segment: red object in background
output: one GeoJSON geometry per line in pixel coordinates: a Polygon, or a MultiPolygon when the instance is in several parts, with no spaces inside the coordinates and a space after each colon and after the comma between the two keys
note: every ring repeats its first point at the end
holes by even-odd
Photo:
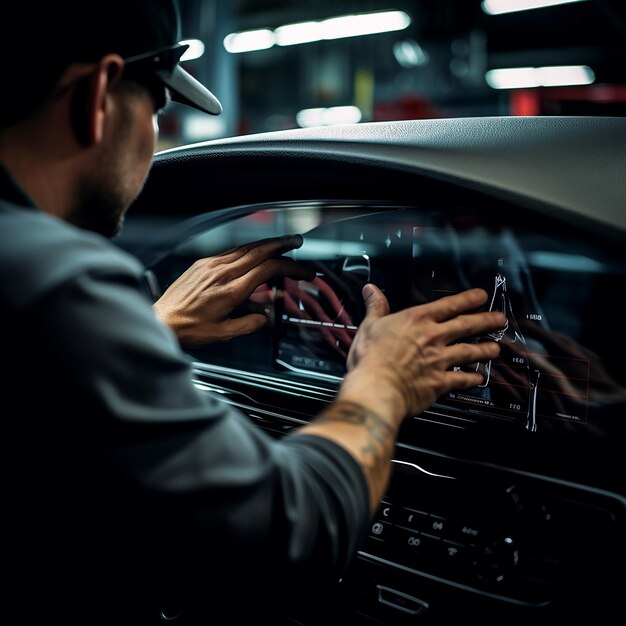
{"type": "Polygon", "coordinates": [[[438,118],[442,117],[439,111],[433,107],[429,101],[416,95],[411,94],[407,94],[396,100],[388,102],[375,104],[373,114],[374,121],[388,121],[401,120],[424,119],[438,118]]]}
{"type": "Polygon", "coordinates": [[[532,90],[520,90],[512,91],[510,95],[510,114],[514,116],[535,116],[541,114],[541,99],[539,91],[534,89],[532,90]]]}
{"type": "Polygon", "coordinates": [[[582,114],[586,104],[588,109],[597,111],[603,107],[626,105],[626,85],[605,85],[600,84],[589,86],[578,86],[554,88],[544,88],[511,90],[509,98],[509,111],[512,116],[521,116],[553,114],[567,114],[569,108],[577,104],[582,114]]]}

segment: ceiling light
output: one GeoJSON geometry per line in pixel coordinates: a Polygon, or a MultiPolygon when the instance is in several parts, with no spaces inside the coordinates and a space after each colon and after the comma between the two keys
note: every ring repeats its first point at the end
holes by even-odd
{"type": "Polygon", "coordinates": [[[275,43],[275,35],[270,29],[258,29],[256,30],[244,31],[227,35],[224,40],[224,46],[227,51],[231,53],[240,53],[271,48],[275,43]]]}
{"type": "Polygon", "coordinates": [[[491,15],[495,15],[507,13],[534,9],[554,6],[576,2],[587,1],[585,0],[484,0],[481,5],[484,12],[491,15]]]}
{"type": "Polygon", "coordinates": [[[329,40],[397,31],[405,29],[411,24],[412,18],[404,11],[383,11],[379,12],[339,16],[318,21],[311,21],[289,24],[278,27],[274,30],[262,29],[228,34],[224,41],[224,46],[228,52],[235,53],[266,49],[276,44],[280,46],[287,46],[329,40]]]}
{"type": "Polygon", "coordinates": [[[311,127],[358,123],[362,118],[362,112],[358,107],[352,106],[337,106],[339,107],[305,109],[297,113],[296,118],[298,125],[305,128],[311,127]]]}
{"type": "Polygon", "coordinates": [[[205,50],[205,44],[201,40],[197,39],[180,40],[179,44],[184,45],[188,45],[189,47],[183,54],[180,61],[187,61],[199,58],[204,54],[205,50]]]}
{"type": "Polygon", "coordinates": [[[429,60],[429,54],[421,47],[417,41],[410,39],[396,42],[393,47],[393,54],[399,64],[405,68],[412,68],[428,64],[429,60]]]}
{"type": "Polygon", "coordinates": [[[276,37],[277,44],[281,46],[286,46],[312,42],[323,40],[323,31],[321,22],[311,21],[309,22],[295,23],[276,28],[274,32],[276,37]]]}
{"type": "Polygon", "coordinates": [[[403,30],[409,26],[411,22],[411,18],[407,13],[400,11],[391,11],[374,13],[349,15],[327,19],[321,22],[324,39],[335,39],[403,30]]]}
{"type": "Polygon", "coordinates": [[[595,74],[591,68],[584,65],[578,66],[556,66],[495,69],[486,72],[485,79],[488,85],[495,89],[506,89],[529,88],[577,85],[586,85],[595,82],[595,74]]]}

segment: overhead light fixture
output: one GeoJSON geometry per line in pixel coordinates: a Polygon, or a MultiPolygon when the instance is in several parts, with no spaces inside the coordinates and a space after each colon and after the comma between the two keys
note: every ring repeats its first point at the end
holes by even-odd
{"type": "Polygon", "coordinates": [[[577,2],[588,1],[586,0],[483,0],[481,5],[484,12],[491,15],[496,15],[520,11],[542,8],[577,2]]]}
{"type": "Polygon", "coordinates": [[[256,30],[244,31],[227,35],[224,40],[224,46],[227,51],[231,53],[239,53],[267,49],[275,45],[275,36],[272,30],[266,29],[258,29],[256,30]]]}
{"type": "Polygon", "coordinates": [[[310,21],[283,25],[273,30],[263,29],[228,34],[224,41],[224,46],[228,52],[236,53],[267,49],[274,45],[288,46],[321,41],[391,32],[406,29],[412,22],[411,16],[404,11],[384,11],[380,12],[346,15],[315,21],[310,21]]]}
{"type": "Polygon", "coordinates": [[[556,66],[495,69],[486,72],[485,79],[488,85],[495,89],[508,89],[582,85],[592,84],[595,80],[595,74],[589,66],[580,65],[578,66],[556,66]]]}
{"type": "Polygon", "coordinates": [[[188,45],[189,47],[183,54],[180,61],[187,61],[199,58],[204,54],[205,50],[205,44],[201,40],[197,39],[180,40],[179,44],[184,45],[188,45]]]}
{"type": "Polygon", "coordinates": [[[275,29],[276,41],[278,45],[285,46],[294,45],[319,41],[323,39],[323,31],[321,22],[311,21],[307,22],[297,23],[282,26],[275,29]]]}
{"type": "Polygon", "coordinates": [[[360,122],[362,118],[362,112],[357,106],[339,106],[337,107],[304,109],[297,113],[296,120],[299,126],[304,128],[322,126],[327,126],[343,124],[351,124],[360,122]]]}
{"type": "Polygon", "coordinates": [[[411,24],[411,18],[407,13],[400,11],[375,12],[374,13],[349,15],[327,19],[320,22],[322,29],[323,39],[328,40],[403,30],[411,24]]]}
{"type": "Polygon", "coordinates": [[[428,64],[429,60],[429,54],[420,46],[418,42],[412,39],[406,39],[406,40],[396,42],[393,47],[393,54],[399,64],[400,65],[405,68],[412,68],[428,64]]]}

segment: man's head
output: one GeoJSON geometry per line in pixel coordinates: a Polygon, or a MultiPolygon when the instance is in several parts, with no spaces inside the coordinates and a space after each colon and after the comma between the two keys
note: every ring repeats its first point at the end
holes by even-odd
{"type": "Polygon", "coordinates": [[[142,188],[150,166],[158,132],[156,114],[169,97],[211,114],[220,114],[221,106],[217,98],[178,64],[186,46],[180,46],[180,18],[177,0],[110,0],[97,7],[87,2],[37,0],[33,3],[20,2],[10,9],[10,18],[0,22],[0,62],[6,84],[0,103],[0,160],[42,209],[83,227],[111,236],[119,230],[125,211],[142,188]]]}
{"type": "Polygon", "coordinates": [[[221,106],[217,98],[179,65],[179,61],[187,46],[180,46],[180,14],[177,0],[109,0],[96,8],[92,3],[69,0],[35,0],[35,2],[16,1],[0,23],[0,62],[5,80],[5,91],[0,103],[0,127],[10,124],[32,111],[48,96],[65,68],[73,62],[95,62],[108,53],[116,53],[125,60],[129,75],[155,77],[169,89],[173,100],[182,102],[214,115],[221,113],[221,106]]]}

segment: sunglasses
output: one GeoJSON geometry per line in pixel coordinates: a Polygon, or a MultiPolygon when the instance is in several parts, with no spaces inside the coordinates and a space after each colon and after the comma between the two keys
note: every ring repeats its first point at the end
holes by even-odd
{"type": "Polygon", "coordinates": [[[168,87],[164,77],[172,73],[182,56],[189,46],[185,44],[178,44],[174,46],[125,58],[124,77],[139,83],[148,90],[154,102],[156,112],[163,109],[169,100],[167,94],[168,87]]]}

